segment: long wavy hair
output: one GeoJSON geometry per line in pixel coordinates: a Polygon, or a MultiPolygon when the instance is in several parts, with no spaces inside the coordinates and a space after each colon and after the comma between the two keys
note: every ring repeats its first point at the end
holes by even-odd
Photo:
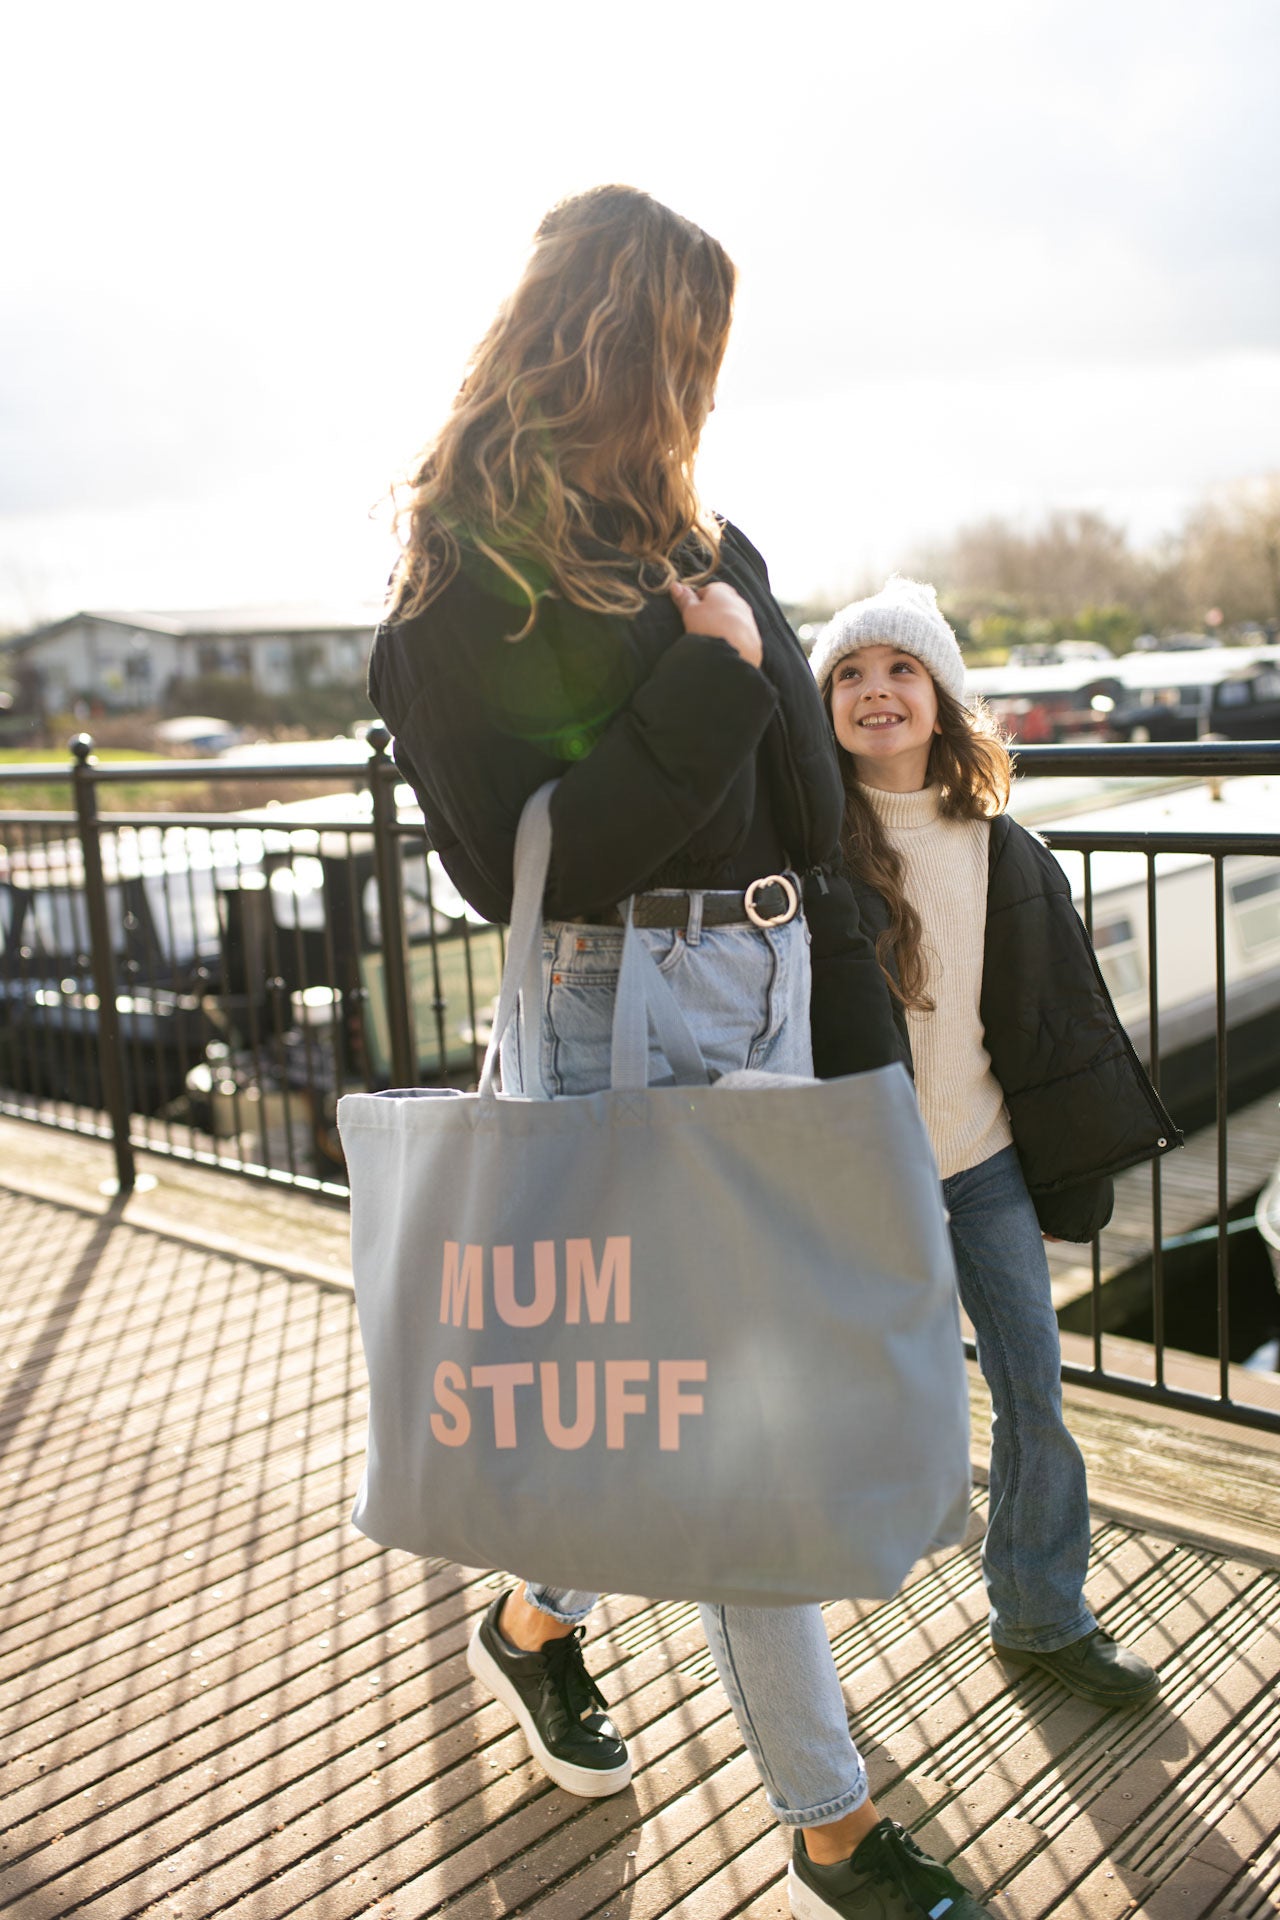
{"type": "Polygon", "coordinates": [[[720,528],[700,502],[691,469],[710,408],[731,322],[735,271],[722,246],[696,226],[635,188],[614,185],[596,188],[560,203],[541,221],[524,274],[478,347],[448,417],[413,469],[397,517],[402,549],[389,600],[393,616],[406,619],[426,607],[456,571],[464,545],[483,555],[528,603],[527,632],[540,594],[552,589],[583,608],[634,616],[648,592],[662,591],[677,578],[706,580],[719,560],[720,528]],[[609,509],[609,540],[601,542],[598,505],[609,509]],[[619,565],[617,546],[638,565],[619,565]]]}
{"type": "MultiPolygon", "coordinates": [[[[842,850],[851,873],[869,883],[887,902],[891,923],[877,938],[877,957],[890,989],[908,1009],[931,1012],[935,1006],[927,992],[920,916],[905,894],[903,861],[891,843],[857,773],[857,759],[835,741],[845,792],[845,806],[841,837],[842,850]]],[[[1009,750],[998,723],[980,701],[970,709],[935,683],[940,731],[932,739],[925,784],[939,789],[940,815],[953,819],[992,818],[1008,805],[1012,774],[1009,750]]],[[[833,675],[823,695],[830,720],[833,675]]]]}

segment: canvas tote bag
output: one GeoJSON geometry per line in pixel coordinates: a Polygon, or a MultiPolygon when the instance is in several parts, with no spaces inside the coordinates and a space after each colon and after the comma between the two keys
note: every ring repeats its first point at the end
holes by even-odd
{"type": "Polygon", "coordinates": [[[477,1093],[418,1090],[344,1096],[337,1111],[351,1182],[352,1266],[370,1389],[367,1463],[352,1519],[375,1542],[567,1588],[727,1603],[778,1604],[894,1593],[919,1555],[963,1536],[969,1492],[967,1398],[952,1259],[936,1168],[908,1077],[899,1065],[825,1084],[746,1071],[711,1080],[668,985],[628,919],[616,1001],[611,1089],[579,1097],[495,1092],[497,1050],[522,988],[527,1060],[539,1061],[542,893],[550,849],[549,784],[529,801],[520,825],[510,943],[494,1029],[477,1093]],[[681,1085],[646,1087],[649,1022],[681,1085]]]}

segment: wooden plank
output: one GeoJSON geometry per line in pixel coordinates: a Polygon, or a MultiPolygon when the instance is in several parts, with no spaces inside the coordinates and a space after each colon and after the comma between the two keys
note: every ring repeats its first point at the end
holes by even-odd
{"type": "MultiPolygon", "coordinates": [[[[0,1663],[8,1733],[0,1782],[0,1903],[19,1920],[184,1920],[232,1914],[251,1920],[527,1916],[542,1920],[782,1920],[788,1838],[775,1828],[689,1606],[609,1597],[593,1619],[589,1660],[636,1755],[634,1786],[608,1802],[582,1803],[547,1783],[504,1710],[473,1685],[464,1660],[470,1627],[505,1578],[377,1551],[347,1520],[362,1447],[364,1378],[350,1295],[106,1216],[0,1192],[0,1384],[10,1499],[0,1514],[0,1663]]],[[[1152,1710],[1109,1719],[1037,1673],[1011,1680],[990,1654],[979,1558],[982,1493],[966,1545],[922,1563],[891,1602],[835,1602],[826,1612],[835,1657],[877,1798],[1005,1916],[1105,1919],[1128,1911],[1261,1914],[1280,1880],[1280,1796],[1274,1766],[1280,1674],[1280,1572],[1099,1517],[1088,1591],[1108,1625],[1160,1659],[1166,1690],[1152,1710]]],[[[1268,1500],[1280,1451],[1096,1395],[1081,1433],[1093,1470],[1185,1490],[1199,1474],[1203,1528],[1268,1500]]]]}

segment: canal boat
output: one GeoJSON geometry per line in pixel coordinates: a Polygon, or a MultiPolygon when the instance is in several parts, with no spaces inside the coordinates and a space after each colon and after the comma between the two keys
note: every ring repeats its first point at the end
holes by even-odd
{"type": "MultiPolygon", "coordinates": [[[[1280,836],[1280,777],[1252,776],[1219,780],[1158,784],[1135,794],[1133,783],[1038,779],[1016,780],[1010,809],[1026,826],[1045,834],[1071,884],[1077,907],[1089,919],[1100,969],[1138,1052],[1149,1063],[1152,1052],[1150,985],[1154,961],[1157,986],[1157,1069],[1165,1102],[1184,1130],[1212,1121],[1216,1103],[1218,1018],[1214,860],[1210,852],[1160,853],[1154,860],[1156,947],[1150,942],[1147,852],[1104,851],[1089,855],[1087,889],[1085,856],[1055,844],[1055,839],[1097,830],[1126,833],[1280,836]]],[[[1280,859],[1262,852],[1229,857],[1223,861],[1223,970],[1229,1104],[1240,1105],[1280,1085],[1280,859]]]]}

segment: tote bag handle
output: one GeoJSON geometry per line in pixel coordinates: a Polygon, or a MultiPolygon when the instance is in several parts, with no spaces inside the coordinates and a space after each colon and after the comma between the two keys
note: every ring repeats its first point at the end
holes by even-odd
{"type": "Polygon", "coordinates": [[[611,1085],[614,1089],[643,1088],[647,1085],[649,1026],[653,1027],[678,1085],[708,1085],[712,1076],[669,983],[633,923],[631,899],[626,900],[624,912],[625,933],[612,1030],[611,1085]]]}
{"type": "MultiPolygon", "coordinates": [[[[503,1037],[520,1000],[523,1007],[526,1042],[523,1064],[526,1096],[543,1100],[550,1097],[540,1075],[543,1004],[541,949],[544,892],[552,845],[550,804],[557,782],[551,780],[535,791],[523,809],[515,840],[513,901],[504,969],[497,1007],[479,1083],[481,1098],[496,1099],[495,1075],[503,1037]]],[[[630,899],[624,908],[624,937],[612,1032],[611,1085],[615,1088],[644,1088],[647,1084],[649,1026],[651,1022],[678,1084],[707,1085],[712,1077],[669,984],[634,926],[630,899]]]]}

